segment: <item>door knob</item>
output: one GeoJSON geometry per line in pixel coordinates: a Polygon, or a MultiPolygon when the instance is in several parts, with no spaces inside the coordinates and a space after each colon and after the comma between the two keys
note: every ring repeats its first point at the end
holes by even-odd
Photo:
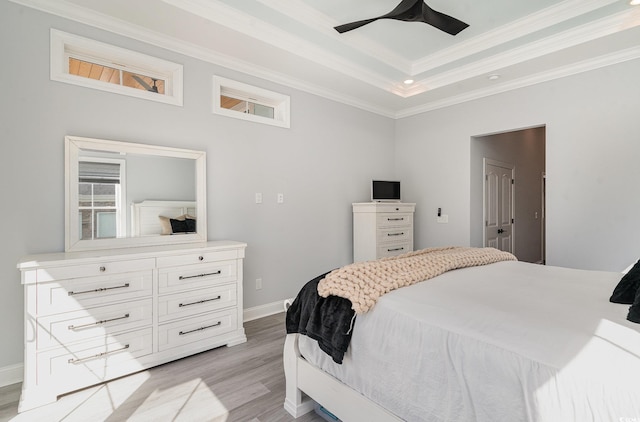
{"type": "Polygon", "coordinates": [[[498,229],[497,232],[499,234],[503,233],[505,231],[502,229],[498,229]]]}

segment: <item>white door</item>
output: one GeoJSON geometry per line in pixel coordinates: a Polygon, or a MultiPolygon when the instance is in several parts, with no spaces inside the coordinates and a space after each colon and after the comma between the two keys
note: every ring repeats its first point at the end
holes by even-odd
{"type": "Polygon", "coordinates": [[[514,168],[513,164],[503,163],[485,159],[485,246],[513,253],[513,239],[514,225],[513,212],[514,168]]]}

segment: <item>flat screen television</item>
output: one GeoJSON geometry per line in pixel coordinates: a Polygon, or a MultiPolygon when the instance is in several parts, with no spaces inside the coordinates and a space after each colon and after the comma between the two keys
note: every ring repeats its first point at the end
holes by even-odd
{"type": "Polygon", "coordinates": [[[373,180],[371,187],[371,199],[373,202],[380,201],[394,201],[398,202],[401,200],[400,181],[389,181],[373,180]]]}

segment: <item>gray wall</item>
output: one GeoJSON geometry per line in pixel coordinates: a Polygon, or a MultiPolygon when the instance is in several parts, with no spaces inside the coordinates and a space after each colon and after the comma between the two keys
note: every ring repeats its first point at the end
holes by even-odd
{"type": "Polygon", "coordinates": [[[541,126],[546,126],[546,264],[577,268],[620,271],[640,257],[640,243],[637,239],[640,232],[640,195],[635,194],[635,185],[640,179],[640,167],[637,163],[640,152],[640,120],[637,115],[640,87],[637,79],[640,72],[640,59],[627,62],[403,119],[396,122],[396,164],[398,177],[413,182],[407,186],[405,199],[416,202],[416,247],[458,244],[468,246],[471,242],[470,217],[470,143],[473,136],[541,126]],[[436,224],[437,206],[449,215],[449,224],[436,224]]]}
{"type": "Polygon", "coordinates": [[[539,127],[491,135],[473,137],[470,143],[470,205],[471,209],[470,224],[471,235],[470,245],[480,247],[484,245],[483,232],[484,163],[484,158],[513,164],[515,177],[514,192],[514,253],[520,261],[531,262],[542,261],[542,176],[544,172],[545,132],[544,127],[539,127]]]}
{"type": "Polygon", "coordinates": [[[129,154],[126,158],[126,179],[127,209],[129,204],[148,200],[195,201],[196,195],[195,179],[196,175],[195,160],[171,157],[152,157],[129,154]]]}
{"type": "Polygon", "coordinates": [[[27,254],[64,251],[64,135],[70,135],[153,144],[207,151],[208,238],[213,239],[230,239],[248,242],[244,270],[245,279],[244,302],[246,308],[271,303],[295,295],[303,283],[321,273],[350,262],[352,258],[351,203],[369,200],[369,186],[372,176],[393,177],[394,121],[389,119],[200,61],[0,0],[0,50],[3,56],[0,79],[3,91],[0,107],[0,134],[2,145],[0,160],[0,182],[2,202],[3,238],[0,248],[0,329],[4,343],[0,351],[0,368],[22,363],[23,335],[22,331],[23,293],[16,265],[19,258],[27,254]],[[184,64],[184,107],[177,107],[70,85],[49,80],[49,32],[51,27],[184,64]],[[291,130],[268,126],[211,114],[213,73],[291,96],[291,130]],[[263,192],[264,202],[259,205],[254,203],[254,192],[263,192]],[[276,194],[285,194],[285,204],[276,204],[276,194]],[[255,280],[263,278],[263,290],[255,290],[255,280]]]}
{"type": "Polygon", "coordinates": [[[417,247],[471,244],[470,143],[473,136],[540,126],[546,126],[547,224],[547,264],[590,269],[620,270],[640,256],[637,234],[640,230],[640,197],[633,192],[640,170],[636,162],[640,154],[638,110],[640,61],[637,60],[395,121],[130,40],[0,1],[0,49],[6,66],[0,67],[3,95],[0,104],[0,133],[2,145],[0,180],[5,239],[0,245],[0,330],[5,340],[0,351],[0,367],[22,363],[22,288],[15,265],[21,255],[62,250],[64,245],[63,138],[66,134],[206,150],[207,154],[209,238],[242,240],[249,244],[245,266],[245,307],[254,307],[294,295],[305,280],[351,260],[351,202],[368,201],[371,177],[402,179],[404,201],[417,203],[415,237],[417,247]],[[185,107],[176,107],[49,81],[49,31],[52,27],[185,64],[185,107]],[[211,77],[213,73],[292,96],[292,128],[288,130],[211,115],[211,77]],[[436,224],[436,208],[449,215],[449,224],[436,224]],[[254,192],[263,192],[264,204],[254,204],[254,192]],[[263,277],[264,290],[254,290],[256,277],[263,277]],[[274,203],[277,192],[285,193],[285,204],[274,203]]]}

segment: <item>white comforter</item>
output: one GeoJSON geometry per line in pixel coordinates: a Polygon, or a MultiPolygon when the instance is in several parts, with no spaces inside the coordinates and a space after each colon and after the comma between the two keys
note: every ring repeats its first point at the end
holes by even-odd
{"type": "Polygon", "coordinates": [[[532,421],[567,422],[640,420],[640,325],[625,320],[629,306],[609,303],[608,298],[621,277],[620,273],[585,271],[514,262],[501,262],[484,266],[451,271],[433,279],[393,291],[382,297],[371,311],[357,317],[351,343],[342,365],[337,365],[307,337],[300,335],[300,351],[305,358],[407,421],[532,421]]]}

